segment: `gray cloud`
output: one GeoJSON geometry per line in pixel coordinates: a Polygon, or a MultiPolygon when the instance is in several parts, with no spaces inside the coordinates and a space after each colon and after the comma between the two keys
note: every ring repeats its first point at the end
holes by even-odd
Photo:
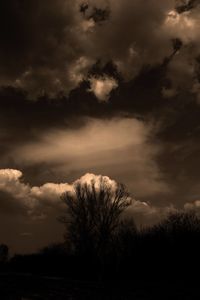
{"type": "Polygon", "coordinates": [[[170,80],[171,90],[174,90],[174,93],[170,93],[172,97],[177,92],[184,91],[188,91],[196,96],[197,101],[199,102],[199,63],[200,47],[199,38],[200,20],[199,16],[200,8],[197,4],[193,9],[189,9],[180,13],[174,10],[171,11],[166,19],[165,24],[166,29],[171,37],[172,38],[178,38],[183,42],[183,46],[176,54],[170,62],[167,72],[167,78],[170,80]]]}
{"type": "MultiPolygon", "coordinates": [[[[126,0],[99,0],[83,2],[79,0],[74,1],[70,0],[48,1],[29,1],[29,4],[15,0],[1,4],[1,28],[6,28],[1,35],[1,67],[0,81],[1,85],[10,85],[24,89],[28,91],[29,97],[36,98],[46,93],[50,97],[55,97],[62,94],[66,95],[83,81],[91,78],[90,71],[96,61],[101,61],[102,66],[108,62],[112,61],[125,80],[130,80],[136,77],[145,66],[155,66],[163,63],[164,59],[172,54],[173,50],[172,39],[179,38],[185,45],[198,44],[198,30],[199,26],[198,11],[198,5],[195,9],[178,14],[175,9],[176,1],[170,0],[159,2],[154,0],[150,0],[144,5],[143,1],[136,0],[132,1],[126,0]],[[5,19],[6,12],[9,17],[5,19]]],[[[178,73],[176,59],[171,62],[168,76],[172,81],[176,81],[176,73],[174,76],[174,68],[178,73]]],[[[112,88],[105,84],[105,91],[100,93],[105,100],[112,88]]],[[[91,89],[98,98],[97,93],[94,88],[94,80],[91,80],[91,89]]],[[[182,73],[183,81],[188,80],[182,73]]],[[[112,78],[107,78],[107,82],[111,82],[112,78]]],[[[196,84],[193,91],[197,90],[196,84]]],[[[117,83],[112,86],[117,87],[117,83]]]]}
{"type": "Polygon", "coordinates": [[[1,85],[11,85],[23,88],[29,92],[30,97],[37,97],[45,93],[52,97],[61,92],[66,93],[76,86],[84,76],[86,68],[91,65],[90,58],[85,57],[84,52],[84,45],[86,41],[87,33],[84,34],[83,21],[79,12],[79,6],[71,0],[65,1],[61,0],[57,1],[30,1],[27,3],[16,0],[17,1],[8,1],[1,5],[1,28],[5,28],[1,35],[1,61],[2,69],[0,79],[1,85]]]}

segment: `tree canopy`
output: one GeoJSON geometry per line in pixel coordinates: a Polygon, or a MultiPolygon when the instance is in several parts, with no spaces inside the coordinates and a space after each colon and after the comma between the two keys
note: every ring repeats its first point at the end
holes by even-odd
{"type": "Polygon", "coordinates": [[[91,250],[96,250],[100,251],[106,248],[105,245],[108,244],[120,223],[120,217],[123,212],[131,203],[131,199],[124,185],[117,183],[114,186],[110,184],[101,176],[99,182],[91,181],[88,185],[88,183],[81,184],[80,182],[74,185],[74,192],[67,192],[62,195],[62,200],[67,204],[67,215],[63,217],[61,221],[65,223],[67,229],[66,238],[71,244],[75,251],[84,252],[86,251],[87,253],[91,250]]]}

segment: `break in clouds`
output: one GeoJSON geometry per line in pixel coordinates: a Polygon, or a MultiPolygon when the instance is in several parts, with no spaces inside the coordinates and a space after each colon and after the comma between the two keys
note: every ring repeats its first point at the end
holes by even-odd
{"type": "Polygon", "coordinates": [[[115,67],[119,76],[126,81],[136,78],[144,68],[161,65],[167,60],[168,64],[163,85],[161,89],[164,97],[169,98],[174,96],[181,90],[187,89],[198,98],[200,93],[199,74],[199,60],[200,50],[199,35],[200,21],[199,17],[200,9],[198,1],[186,0],[167,0],[163,1],[151,0],[147,1],[135,0],[104,0],[84,1],[78,0],[38,1],[30,1],[8,0],[0,3],[0,25],[2,29],[0,35],[0,62],[1,66],[0,81],[0,86],[12,86],[26,91],[30,99],[35,99],[44,95],[54,98],[63,95],[68,95],[70,91],[79,86],[82,81],[88,81],[90,87],[86,90],[93,93],[99,101],[108,101],[110,93],[119,86],[118,78],[112,74],[95,74],[92,70],[93,66],[98,62],[102,69],[106,63],[111,62],[115,67]]]}

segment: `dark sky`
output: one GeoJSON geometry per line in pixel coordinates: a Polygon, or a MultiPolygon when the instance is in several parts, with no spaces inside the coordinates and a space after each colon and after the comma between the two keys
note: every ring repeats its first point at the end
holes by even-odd
{"type": "Polygon", "coordinates": [[[87,1],[75,0],[8,0],[0,2],[0,171],[0,241],[8,244],[13,252],[27,252],[33,251],[51,242],[61,241],[64,227],[57,222],[57,217],[63,214],[66,209],[59,197],[63,192],[72,189],[74,182],[80,181],[89,183],[91,179],[99,180],[99,175],[105,176],[105,180],[112,185],[117,181],[125,184],[133,196],[133,203],[127,213],[140,223],[147,224],[158,220],[170,211],[177,209],[199,209],[200,205],[200,58],[200,5],[198,0],[91,0],[87,1]]]}

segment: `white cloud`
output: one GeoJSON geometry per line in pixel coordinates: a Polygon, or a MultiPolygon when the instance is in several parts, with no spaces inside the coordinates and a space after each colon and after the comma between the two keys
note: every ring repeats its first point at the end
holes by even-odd
{"type": "Polygon", "coordinates": [[[90,87],[89,91],[94,93],[98,100],[101,101],[105,102],[108,101],[111,91],[117,88],[118,86],[117,82],[114,78],[106,76],[102,77],[98,77],[100,78],[92,77],[90,79],[90,87]]]}
{"type": "Polygon", "coordinates": [[[21,176],[22,178],[22,172],[18,170],[12,169],[1,169],[0,172],[0,181],[1,185],[5,183],[10,183],[8,182],[17,181],[21,176]]]}
{"type": "Polygon", "coordinates": [[[71,191],[72,190],[72,186],[66,183],[54,184],[56,183],[45,183],[44,185],[40,186],[39,187],[35,186],[30,189],[30,197],[38,200],[43,202],[41,203],[52,206],[59,204],[57,203],[60,203],[60,195],[67,191],[71,191]]]}
{"type": "MultiPolygon", "coordinates": [[[[19,212],[21,208],[24,214],[24,210],[30,215],[36,217],[40,217],[45,214],[45,208],[43,212],[39,211],[44,209],[43,208],[53,207],[61,205],[60,195],[64,192],[73,188],[67,184],[63,184],[47,183],[41,186],[37,187],[32,187],[28,184],[23,183],[22,178],[23,175],[21,171],[12,169],[0,169],[0,192],[7,194],[6,198],[9,200],[9,194],[12,199],[15,199],[15,202],[10,203],[8,200],[7,205],[9,208],[12,212],[12,205],[19,208],[19,212]]],[[[1,206],[1,201],[4,199],[0,199],[0,208],[1,206]]],[[[0,196],[5,198],[4,194],[0,196]]],[[[4,210],[6,205],[7,204],[4,203],[4,210]]]]}
{"type": "Polygon", "coordinates": [[[22,199],[26,199],[25,200],[24,204],[27,204],[26,197],[28,195],[29,191],[29,186],[25,184],[21,181],[22,175],[23,175],[21,171],[13,169],[0,169],[0,191],[10,193],[17,199],[20,201],[22,201],[22,199]]]}
{"type": "MultiPolygon", "coordinates": [[[[62,201],[60,197],[63,193],[68,192],[74,192],[74,186],[78,183],[82,185],[87,184],[89,185],[93,182],[95,182],[95,187],[97,190],[101,180],[113,189],[115,189],[117,183],[113,180],[106,176],[97,175],[88,173],[76,180],[70,184],[66,183],[46,183],[40,186],[34,186],[32,187],[28,184],[24,184],[21,179],[23,175],[21,171],[12,169],[0,169],[0,191],[6,193],[16,201],[13,205],[22,207],[23,203],[23,209],[26,209],[27,214],[33,218],[39,219],[45,217],[45,215],[49,213],[49,208],[56,209],[61,211],[65,209],[65,205],[62,201]]],[[[0,201],[0,208],[1,206],[1,199],[0,201]]]]}
{"type": "MultiPolygon", "coordinates": [[[[32,187],[28,184],[24,184],[21,180],[22,172],[18,170],[8,169],[0,169],[0,191],[8,193],[11,197],[15,199],[15,203],[12,204],[16,206],[19,205],[21,207],[23,203],[23,209],[25,208],[28,215],[34,219],[40,219],[45,217],[51,211],[48,209],[55,209],[57,213],[65,210],[65,205],[61,199],[61,195],[66,192],[74,192],[74,186],[78,183],[82,185],[86,184],[90,185],[93,181],[95,184],[95,188],[98,189],[101,180],[113,189],[115,189],[117,185],[116,181],[110,179],[109,177],[87,173],[79,179],[76,180],[70,184],[66,183],[46,183],[40,186],[34,186],[32,187]]],[[[1,199],[0,201],[0,208],[1,206],[1,199]]]]}
{"type": "MultiPolygon", "coordinates": [[[[98,189],[99,185],[102,180],[109,187],[114,191],[117,186],[117,182],[111,179],[107,176],[97,175],[88,173],[71,183],[62,183],[58,184],[54,183],[45,183],[44,185],[31,187],[29,184],[25,184],[21,181],[22,175],[21,171],[10,169],[0,169],[0,177],[1,185],[1,191],[6,192],[16,201],[12,205],[24,204],[23,209],[25,208],[27,215],[33,220],[42,220],[53,212],[58,215],[63,213],[66,209],[65,205],[62,201],[60,197],[63,193],[70,191],[70,192],[74,192],[74,186],[78,183],[82,185],[86,184],[90,185],[93,181],[95,184],[95,188],[98,189]],[[17,195],[16,192],[16,185],[17,187],[17,195]]],[[[141,218],[140,222],[148,223],[149,222],[156,221],[160,218],[163,217],[172,210],[172,207],[166,207],[162,208],[153,206],[150,204],[143,201],[135,200],[133,197],[131,205],[124,214],[124,217],[141,218]]],[[[0,200],[0,208],[1,206],[1,198],[0,200]]],[[[23,214],[24,216],[24,209],[23,214]]]]}
{"type": "Polygon", "coordinates": [[[107,176],[97,175],[91,173],[87,173],[79,179],[74,182],[74,184],[79,184],[83,185],[85,184],[90,185],[94,183],[95,188],[98,189],[100,185],[102,182],[102,180],[104,184],[110,187],[114,190],[117,186],[117,185],[116,181],[111,179],[107,176]]]}

